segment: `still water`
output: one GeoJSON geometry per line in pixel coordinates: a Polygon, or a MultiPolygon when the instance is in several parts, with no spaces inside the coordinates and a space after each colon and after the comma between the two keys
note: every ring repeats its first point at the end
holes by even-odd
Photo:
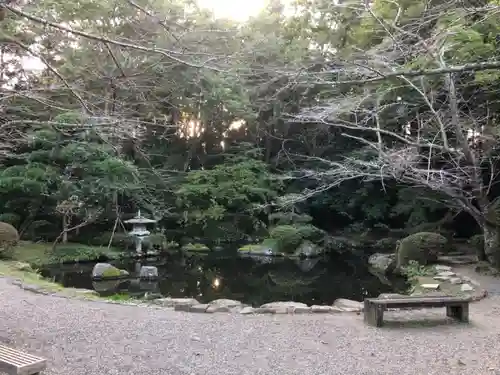
{"type": "Polygon", "coordinates": [[[235,254],[225,254],[217,252],[208,254],[176,254],[140,262],[132,260],[128,261],[110,262],[117,267],[126,270],[132,275],[128,280],[97,282],[91,281],[91,273],[94,263],[48,266],[41,270],[43,276],[51,278],[67,287],[94,289],[105,295],[117,293],[127,293],[140,297],[146,292],[160,293],[164,296],[177,297],[192,297],[203,303],[220,298],[234,299],[256,306],[269,302],[289,300],[311,304],[331,304],[336,298],[345,298],[360,300],[383,293],[400,291],[407,288],[403,280],[393,280],[389,282],[370,273],[366,264],[366,258],[348,254],[334,254],[320,258],[310,259],[258,258],[242,257],[235,254]],[[157,266],[160,279],[156,282],[146,282],[135,279],[142,265],[157,266]]]}

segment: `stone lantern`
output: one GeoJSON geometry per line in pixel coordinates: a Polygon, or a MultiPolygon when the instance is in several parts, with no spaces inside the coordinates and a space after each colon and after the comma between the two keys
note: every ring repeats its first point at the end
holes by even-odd
{"type": "Polygon", "coordinates": [[[134,218],[124,221],[124,222],[128,224],[132,224],[132,230],[128,234],[135,237],[136,251],[138,255],[142,255],[142,241],[150,235],[150,231],[147,230],[146,224],[150,224],[158,222],[157,220],[149,219],[142,216],[141,215],[140,209],[137,214],[134,218]]]}

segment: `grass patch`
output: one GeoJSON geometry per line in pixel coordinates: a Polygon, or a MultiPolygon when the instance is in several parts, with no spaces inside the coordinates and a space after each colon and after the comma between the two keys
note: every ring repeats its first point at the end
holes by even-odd
{"type": "Polygon", "coordinates": [[[35,285],[47,291],[58,292],[66,289],[61,285],[50,280],[44,278],[34,269],[28,264],[14,261],[0,261],[0,276],[15,278],[21,281],[26,284],[35,285]]]}
{"type": "Polygon", "coordinates": [[[129,301],[135,299],[129,295],[125,293],[119,293],[106,297],[106,299],[114,301],[129,301]]]}
{"type": "Polygon", "coordinates": [[[96,260],[110,260],[119,258],[121,255],[121,251],[113,247],[109,249],[105,247],[84,245],[76,243],[59,244],[53,252],[51,243],[35,243],[27,241],[21,241],[17,247],[13,251],[12,259],[18,261],[28,263],[34,265],[41,265],[55,263],[61,263],[80,262],[96,260]]]}

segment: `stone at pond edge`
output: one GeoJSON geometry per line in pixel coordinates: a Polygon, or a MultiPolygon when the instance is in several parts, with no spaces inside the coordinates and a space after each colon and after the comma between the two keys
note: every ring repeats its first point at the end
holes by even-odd
{"type": "MultiPolygon", "coordinates": [[[[209,306],[208,304],[197,304],[199,305],[194,305],[190,306],[188,311],[193,312],[203,313],[207,312],[207,310],[209,306]]],[[[179,305],[175,307],[175,310],[177,310],[177,307],[183,305],[179,305]]]]}
{"type": "Polygon", "coordinates": [[[335,301],[333,305],[333,306],[342,310],[342,311],[349,312],[359,312],[363,311],[363,307],[364,307],[362,302],[355,301],[347,299],[340,298],[336,300],[335,301]]]}
{"type": "Polygon", "coordinates": [[[200,304],[196,299],[190,298],[174,298],[166,297],[168,298],[163,298],[157,299],[152,301],[152,303],[163,306],[164,307],[174,307],[178,305],[186,305],[190,306],[194,305],[198,305],[200,304]]]}
{"type": "Polygon", "coordinates": [[[157,267],[153,266],[142,266],[139,273],[139,278],[142,279],[154,279],[158,278],[158,271],[157,267]]]}
{"type": "Polygon", "coordinates": [[[395,254],[389,254],[375,253],[370,256],[368,260],[369,265],[374,269],[384,274],[389,273],[393,271],[395,267],[395,258],[396,260],[395,254]]]}
{"type": "Polygon", "coordinates": [[[313,257],[317,256],[321,254],[321,250],[318,246],[313,243],[309,241],[304,241],[295,251],[293,255],[293,256],[304,257],[313,257]]]}
{"type": "Polygon", "coordinates": [[[289,308],[293,308],[302,307],[300,308],[308,307],[307,304],[298,302],[288,301],[277,301],[279,302],[274,302],[263,304],[265,305],[260,306],[260,308],[267,309],[272,309],[289,308]]]}
{"type": "Polygon", "coordinates": [[[311,308],[311,312],[314,313],[329,313],[336,312],[339,310],[334,310],[332,306],[316,305],[312,305],[311,308]]]}
{"type": "Polygon", "coordinates": [[[382,293],[377,297],[380,299],[388,299],[403,298],[407,296],[401,294],[395,293],[382,293]]]}
{"type": "Polygon", "coordinates": [[[210,313],[219,313],[224,312],[222,313],[231,312],[231,308],[227,307],[228,306],[223,306],[211,305],[209,304],[205,312],[210,313]]]}
{"type": "Polygon", "coordinates": [[[123,277],[128,275],[128,271],[121,270],[108,263],[98,263],[94,265],[92,272],[92,279],[98,280],[101,279],[114,279],[123,277]]]}
{"type": "Polygon", "coordinates": [[[246,307],[242,309],[239,313],[245,315],[253,314],[254,313],[254,309],[251,307],[246,307]]]}
{"type": "Polygon", "coordinates": [[[229,308],[241,306],[242,304],[240,301],[228,299],[216,299],[218,300],[214,300],[209,303],[210,306],[219,307],[225,307],[229,308]]]}

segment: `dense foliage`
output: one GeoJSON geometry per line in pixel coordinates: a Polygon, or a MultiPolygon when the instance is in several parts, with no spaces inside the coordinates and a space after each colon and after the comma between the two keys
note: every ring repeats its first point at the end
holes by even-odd
{"type": "Polygon", "coordinates": [[[165,234],[167,240],[209,242],[274,239],[286,250],[306,240],[326,241],[324,233],[396,238],[418,232],[437,232],[448,238],[483,234],[483,246],[477,246],[478,256],[500,262],[496,210],[498,158],[498,91],[500,6],[496,0],[460,1],[387,0],[357,1],[295,0],[291,12],[274,0],[257,16],[243,23],[217,18],[190,0],[153,0],[127,1],[89,0],[74,2],[53,1],[39,4],[6,5],[8,17],[2,21],[0,53],[2,116],[0,133],[0,220],[14,224],[23,239],[57,241],[102,242],[102,232],[124,233],[123,221],[140,209],[158,220],[157,232],[165,234]],[[26,58],[38,61],[39,69],[29,69],[26,58]]]}

